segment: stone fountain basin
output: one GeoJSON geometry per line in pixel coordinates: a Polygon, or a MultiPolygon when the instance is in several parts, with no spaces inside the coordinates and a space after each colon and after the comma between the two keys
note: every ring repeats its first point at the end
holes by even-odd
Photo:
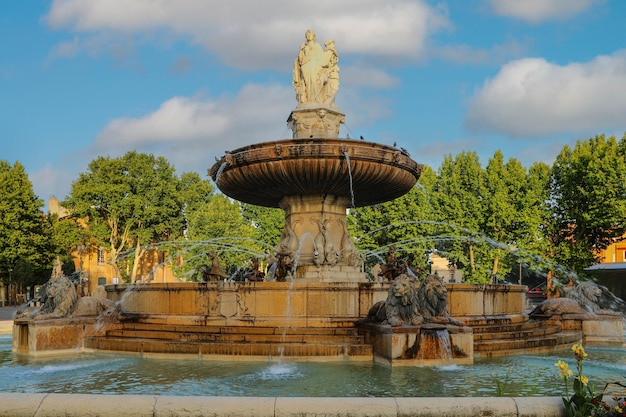
{"type": "Polygon", "coordinates": [[[239,201],[267,207],[279,207],[279,203],[285,196],[306,195],[333,195],[347,198],[354,207],[366,206],[386,202],[406,194],[415,184],[421,172],[422,166],[413,161],[406,151],[377,143],[350,139],[303,138],[260,143],[236,149],[227,153],[209,170],[209,174],[223,193],[239,201]]]}

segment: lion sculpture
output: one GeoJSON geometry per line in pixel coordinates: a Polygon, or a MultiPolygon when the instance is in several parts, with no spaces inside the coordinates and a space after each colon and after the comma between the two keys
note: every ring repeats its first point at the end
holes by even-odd
{"type": "Polygon", "coordinates": [[[445,285],[438,275],[431,274],[426,277],[417,290],[417,297],[420,308],[420,313],[424,318],[425,322],[444,324],[451,324],[463,327],[463,323],[449,316],[447,300],[447,290],[445,285]]]}
{"type": "Polygon", "coordinates": [[[626,310],[626,303],[622,300],[612,294],[606,287],[600,286],[592,281],[582,281],[574,287],[565,288],[565,297],[554,298],[545,300],[534,308],[530,313],[530,317],[538,319],[566,314],[583,314],[593,316],[598,314],[607,315],[619,315],[626,310]]]}
{"type": "Polygon", "coordinates": [[[385,323],[395,327],[402,325],[420,325],[424,320],[420,313],[419,309],[417,291],[414,282],[405,275],[399,275],[391,284],[388,291],[388,295],[386,301],[381,301],[373,305],[368,314],[368,321],[373,321],[385,323]]]}
{"type": "Polygon", "coordinates": [[[447,305],[447,291],[445,285],[437,275],[428,275],[418,288],[413,280],[406,275],[402,274],[393,280],[389,289],[387,299],[374,304],[370,310],[366,321],[381,322],[395,327],[403,325],[419,325],[423,323],[451,324],[463,327],[463,323],[449,316],[447,305]]]}
{"type": "Polygon", "coordinates": [[[43,286],[41,299],[43,303],[42,307],[37,311],[26,316],[36,320],[45,320],[63,318],[83,317],[98,316],[106,311],[113,311],[115,308],[115,302],[102,297],[78,297],[73,283],[66,277],[52,279],[43,286]]]}
{"type": "Polygon", "coordinates": [[[577,300],[579,304],[586,306],[596,314],[615,315],[626,312],[626,303],[620,298],[615,296],[609,289],[604,286],[599,285],[592,281],[582,281],[575,287],[573,292],[568,297],[577,300]]]}

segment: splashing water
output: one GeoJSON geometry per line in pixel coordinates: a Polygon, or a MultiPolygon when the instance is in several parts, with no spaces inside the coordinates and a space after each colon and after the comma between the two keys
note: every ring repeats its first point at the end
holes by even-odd
{"type": "Polygon", "coordinates": [[[216,174],[215,181],[216,184],[218,184],[219,177],[220,177],[223,171],[228,164],[225,160],[220,166],[216,174]]]}
{"type": "Polygon", "coordinates": [[[347,166],[348,170],[350,184],[351,204],[352,207],[355,207],[355,200],[353,188],[353,181],[352,177],[350,160],[349,155],[347,151],[344,151],[343,153],[346,159],[347,166]]]}

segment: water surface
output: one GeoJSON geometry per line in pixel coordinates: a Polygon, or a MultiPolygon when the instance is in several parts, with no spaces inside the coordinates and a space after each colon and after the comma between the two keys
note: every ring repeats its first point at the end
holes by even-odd
{"type": "MultiPolygon", "coordinates": [[[[574,367],[575,363],[570,350],[544,355],[526,355],[476,359],[474,366],[398,367],[392,369],[369,362],[340,362],[310,363],[226,361],[203,361],[195,359],[145,359],[136,355],[92,353],[50,358],[32,358],[13,355],[11,351],[11,335],[0,336],[0,392],[51,393],[138,394],[222,396],[236,396],[347,397],[430,397],[497,396],[497,386],[502,386],[502,394],[506,396],[562,396],[564,384],[554,363],[561,358],[574,367]]],[[[626,370],[626,350],[621,347],[588,347],[589,359],[584,362],[585,373],[597,388],[602,388],[606,382],[615,381],[625,382],[626,370]]]]}

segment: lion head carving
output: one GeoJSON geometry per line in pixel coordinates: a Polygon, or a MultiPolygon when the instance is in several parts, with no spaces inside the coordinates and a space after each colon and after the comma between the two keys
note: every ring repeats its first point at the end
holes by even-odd
{"type": "Polygon", "coordinates": [[[38,311],[29,313],[25,311],[15,316],[18,318],[22,317],[29,318],[36,320],[45,320],[65,318],[84,317],[93,317],[106,313],[108,317],[115,318],[117,314],[117,305],[112,301],[106,298],[106,292],[103,288],[94,292],[94,296],[78,297],[74,285],[69,278],[65,277],[54,278],[49,281],[42,287],[41,298],[43,305],[38,311]]]}
{"type": "Polygon", "coordinates": [[[438,275],[431,274],[426,277],[417,290],[417,297],[420,308],[420,313],[426,322],[458,325],[463,327],[463,323],[449,316],[448,307],[447,290],[445,285],[438,275]]]}
{"type": "Polygon", "coordinates": [[[72,313],[78,299],[75,287],[71,281],[66,277],[52,279],[45,284],[42,293],[42,298],[43,304],[40,310],[33,315],[33,318],[42,320],[66,317],[72,313]]]}
{"type": "Polygon", "coordinates": [[[381,322],[390,324],[391,326],[410,325],[418,325],[422,323],[423,319],[420,314],[417,299],[417,289],[414,282],[405,275],[400,275],[391,283],[386,300],[376,303],[370,310],[368,316],[368,320],[381,322]]]}

